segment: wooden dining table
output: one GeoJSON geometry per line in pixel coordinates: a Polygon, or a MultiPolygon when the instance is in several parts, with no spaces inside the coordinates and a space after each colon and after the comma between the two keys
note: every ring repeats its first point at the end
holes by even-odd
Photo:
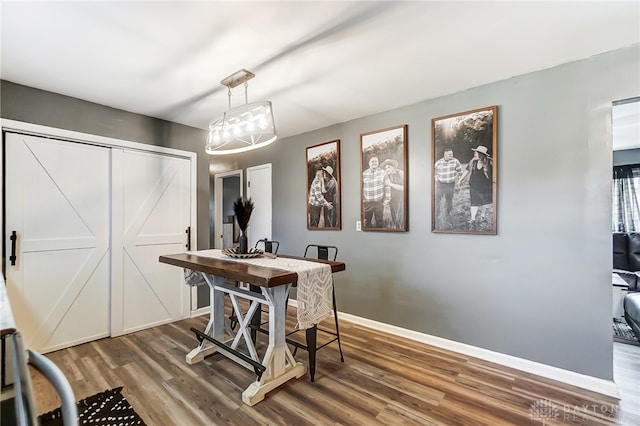
{"type": "Polygon", "coordinates": [[[290,289],[305,273],[296,272],[301,267],[308,271],[322,270],[330,274],[345,270],[346,266],[341,262],[280,255],[262,259],[257,263],[252,259],[238,259],[224,256],[220,250],[205,250],[160,256],[158,261],[200,273],[210,292],[210,318],[204,332],[192,329],[198,337],[199,345],[187,354],[186,363],[193,364],[201,361],[210,354],[219,353],[256,373],[257,378],[242,394],[242,401],[251,406],[263,400],[267,393],[293,378],[300,378],[306,374],[307,366],[295,360],[286,343],[285,321],[286,317],[286,306],[290,289]],[[268,345],[262,359],[258,355],[250,332],[251,321],[262,305],[268,305],[268,345]],[[225,294],[230,296],[234,313],[239,325],[237,331],[232,330],[224,314],[225,294]],[[251,291],[229,283],[240,282],[248,284],[261,291],[251,291]],[[239,298],[248,301],[250,306],[244,311],[238,302],[239,298]]]}

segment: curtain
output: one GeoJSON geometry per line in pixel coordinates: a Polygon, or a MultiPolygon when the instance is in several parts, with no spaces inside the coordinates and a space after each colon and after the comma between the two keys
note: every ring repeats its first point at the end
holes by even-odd
{"type": "Polygon", "coordinates": [[[613,200],[612,231],[617,232],[635,232],[640,231],[640,206],[639,202],[640,180],[640,164],[616,166],[613,169],[613,200]]]}

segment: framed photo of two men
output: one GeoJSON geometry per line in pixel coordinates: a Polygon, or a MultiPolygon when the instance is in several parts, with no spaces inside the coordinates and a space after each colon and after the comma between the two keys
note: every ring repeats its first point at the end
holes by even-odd
{"type": "Polygon", "coordinates": [[[341,230],[341,189],[340,182],[341,178],[340,169],[340,140],[335,140],[306,148],[307,178],[307,230],[341,230]]]}
{"type": "Polygon", "coordinates": [[[361,134],[361,225],[362,231],[379,231],[402,232],[408,231],[408,195],[407,124],[361,134]]]}
{"type": "Polygon", "coordinates": [[[461,233],[497,235],[496,203],[497,189],[497,105],[432,119],[432,233],[461,233]]]}

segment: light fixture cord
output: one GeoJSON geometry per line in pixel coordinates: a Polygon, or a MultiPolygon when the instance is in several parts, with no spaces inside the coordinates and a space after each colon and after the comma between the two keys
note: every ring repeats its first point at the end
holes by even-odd
{"type": "Polygon", "coordinates": [[[230,111],[231,107],[231,88],[232,87],[228,86],[228,108],[230,111]]]}
{"type": "Polygon", "coordinates": [[[249,103],[248,102],[248,83],[246,82],[244,83],[245,91],[245,104],[249,103]]]}

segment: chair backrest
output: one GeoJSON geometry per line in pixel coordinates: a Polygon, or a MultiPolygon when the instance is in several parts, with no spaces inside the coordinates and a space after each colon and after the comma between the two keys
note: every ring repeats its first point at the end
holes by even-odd
{"type": "Polygon", "coordinates": [[[266,238],[263,239],[259,240],[256,243],[255,248],[259,248],[257,247],[261,244],[265,245],[264,246],[264,251],[267,252],[277,254],[277,253],[279,246],[279,242],[274,240],[269,240],[266,238]]]}
{"type": "Polygon", "coordinates": [[[337,246],[325,245],[310,244],[305,248],[304,257],[309,257],[313,255],[313,253],[315,248],[316,258],[326,260],[331,260],[335,261],[337,257],[338,250],[337,246]]]}

